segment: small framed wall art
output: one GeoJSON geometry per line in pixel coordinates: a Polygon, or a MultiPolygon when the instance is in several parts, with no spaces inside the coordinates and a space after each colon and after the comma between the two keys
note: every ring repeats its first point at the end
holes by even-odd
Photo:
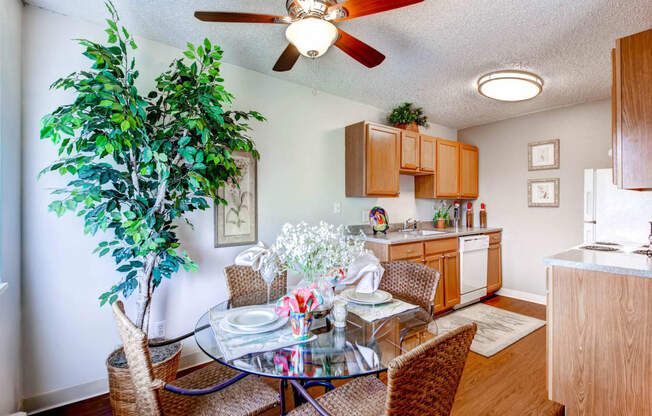
{"type": "Polygon", "coordinates": [[[531,171],[553,169],[559,169],[560,165],[560,139],[553,139],[551,140],[541,141],[530,143],[528,145],[528,170],[531,171]]]}
{"type": "Polygon", "coordinates": [[[559,188],[560,182],[559,178],[553,178],[549,179],[528,179],[528,207],[559,207],[559,188]]]}
{"type": "Polygon", "coordinates": [[[255,244],[257,241],[257,162],[249,152],[234,152],[232,156],[240,170],[241,174],[238,184],[229,182],[218,190],[218,195],[227,201],[227,205],[215,204],[215,248],[255,244]]]}

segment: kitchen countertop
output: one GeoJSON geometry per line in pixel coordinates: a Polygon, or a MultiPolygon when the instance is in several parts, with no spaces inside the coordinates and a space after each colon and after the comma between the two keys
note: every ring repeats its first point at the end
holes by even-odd
{"type": "Polygon", "coordinates": [[[444,233],[431,235],[416,235],[411,232],[401,232],[393,231],[386,234],[379,233],[373,236],[373,234],[355,235],[355,237],[363,239],[369,242],[373,242],[388,245],[400,244],[440,239],[460,237],[468,235],[481,234],[496,232],[501,232],[503,228],[491,227],[486,228],[474,227],[470,228],[462,227],[456,230],[454,227],[441,229],[427,228],[423,227],[418,231],[441,231],[444,233]]]}
{"type": "Polygon", "coordinates": [[[636,245],[626,246],[625,245],[622,252],[603,252],[580,249],[577,247],[543,259],[543,261],[546,265],[565,267],[616,274],[636,276],[652,278],[652,258],[642,254],[631,253],[633,249],[641,248],[640,244],[636,245]]]}

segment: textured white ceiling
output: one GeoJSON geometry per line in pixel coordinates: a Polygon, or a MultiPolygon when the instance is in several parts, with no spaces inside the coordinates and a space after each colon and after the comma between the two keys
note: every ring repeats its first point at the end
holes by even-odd
{"type": "MultiPolygon", "coordinates": [[[[123,21],[130,31],[143,37],[184,48],[187,41],[197,42],[206,37],[221,45],[227,62],[385,109],[404,101],[412,101],[423,107],[434,122],[457,128],[473,126],[551,108],[605,98],[610,95],[610,51],[616,38],[652,28],[652,0],[431,0],[401,9],[342,22],[339,27],[382,51],[388,58],[378,67],[370,71],[334,47],[314,65],[306,58],[301,58],[292,71],[285,73],[274,73],[271,68],[287,44],[284,34],[285,25],[202,23],[192,17],[195,10],[233,11],[284,14],[284,0],[115,0],[123,21]],[[479,96],[474,82],[484,73],[505,68],[527,70],[538,74],[545,80],[544,93],[531,101],[519,103],[501,103],[479,96]]],[[[102,24],[104,20],[103,0],[26,0],[30,4],[102,24]]]]}

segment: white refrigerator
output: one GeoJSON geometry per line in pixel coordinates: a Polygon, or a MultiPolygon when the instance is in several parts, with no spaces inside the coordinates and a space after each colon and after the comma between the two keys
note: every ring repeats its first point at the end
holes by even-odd
{"type": "Polygon", "coordinates": [[[585,244],[590,244],[604,242],[618,242],[648,244],[648,237],[650,233],[650,221],[652,221],[652,191],[642,191],[620,190],[612,183],[612,169],[587,169],[584,173],[584,233],[583,240],[585,244]]]}

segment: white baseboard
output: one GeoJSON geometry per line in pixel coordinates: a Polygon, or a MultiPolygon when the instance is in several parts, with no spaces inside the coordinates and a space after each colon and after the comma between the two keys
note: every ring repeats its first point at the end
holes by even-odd
{"type": "MultiPolygon", "coordinates": [[[[23,407],[28,414],[32,414],[55,408],[87,399],[108,393],[108,378],[104,378],[58,390],[27,398],[23,400],[23,407]]],[[[181,357],[179,365],[180,371],[189,368],[211,361],[209,357],[201,351],[197,351],[181,357]]]]}
{"type": "Polygon", "coordinates": [[[528,292],[521,291],[510,289],[505,288],[501,288],[497,293],[499,295],[514,298],[531,302],[539,304],[546,305],[547,300],[545,295],[539,295],[528,292]]]}

